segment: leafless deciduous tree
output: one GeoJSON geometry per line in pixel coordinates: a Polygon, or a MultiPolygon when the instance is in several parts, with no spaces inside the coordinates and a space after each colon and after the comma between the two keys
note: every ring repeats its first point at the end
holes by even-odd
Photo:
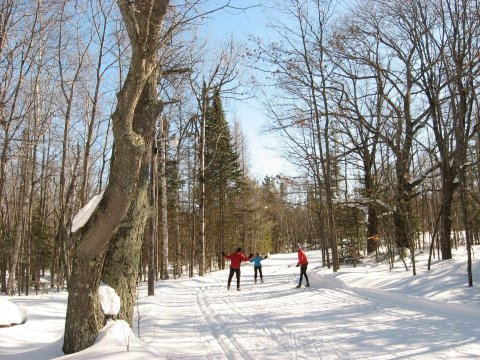
{"type": "MultiPolygon", "coordinates": [[[[92,345],[99,330],[103,325],[104,317],[98,299],[98,291],[106,250],[118,227],[125,218],[138,192],[140,173],[150,148],[151,136],[156,117],[161,112],[162,104],[156,96],[156,86],[159,74],[157,55],[159,49],[162,45],[161,36],[162,25],[169,1],[153,1],[131,2],[124,0],[118,2],[131,44],[131,60],[128,74],[118,96],[117,107],[112,117],[115,146],[108,184],[99,206],[86,225],[79,231],[70,286],[63,349],[65,353],[76,352],[92,345]]],[[[144,229],[144,224],[138,228],[144,229]]]]}
{"type": "Polygon", "coordinates": [[[262,59],[267,65],[268,76],[279,90],[265,102],[272,121],[271,131],[282,133],[289,144],[291,154],[296,152],[295,161],[301,162],[313,179],[320,207],[318,212],[319,220],[325,224],[320,227],[319,237],[326,238],[329,250],[326,254],[326,263],[333,266],[333,270],[337,271],[339,267],[333,202],[337,189],[334,178],[336,164],[332,139],[335,118],[333,114],[332,97],[333,68],[331,64],[328,46],[331,37],[330,26],[334,12],[334,1],[300,1],[294,0],[280,6],[288,19],[276,22],[271,26],[277,33],[281,41],[273,43],[269,46],[260,46],[251,57],[262,59]]]}

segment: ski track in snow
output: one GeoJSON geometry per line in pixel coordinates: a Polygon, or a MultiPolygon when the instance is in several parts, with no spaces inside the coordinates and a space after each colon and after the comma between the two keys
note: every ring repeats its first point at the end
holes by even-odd
{"type": "MultiPolygon", "coordinates": [[[[147,296],[146,285],[141,283],[134,321],[134,332],[145,345],[152,348],[152,353],[162,354],[162,359],[187,360],[241,360],[265,359],[308,360],[366,359],[371,360],[476,359],[480,353],[480,315],[478,297],[470,299],[468,293],[462,296],[459,303],[451,302],[459,298],[444,296],[442,289],[432,286],[442,273],[441,267],[454,266],[458,274],[448,280],[463,279],[464,271],[454,264],[439,263],[438,272],[429,272],[428,282],[403,278],[392,272],[364,275],[365,269],[345,266],[335,273],[320,266],[319,254],[308,254],[311,264],[307,273],[312,287],[297,289],[299,270],[295,267],[296,253],[281,255],[265,262],[263,269],[265,283],[254,284],[253,267],[249,264],[242,265],[241,280],[241,291],[237,293],[234,278],[230,292],[226,288],[228,269],[212,272],[203,277],[181,278],[157,283],[154,296],[147,296]]],[[[19,299],[15,302],[34,305],[37,299],[19,299]]],[[[58,312],[64,313],[66,303],[62,302],[58,312]]],[[[23,351],[23,359],[30,358],[28,352],[23,351]]],[[[32,320],[39,318],[38,314],[32,313],[32,320]]]]}
{"type": "Polygon", "coordinates": [[[246,351],[240,343],[235,340],[235,336],[227,329],[221,325],[222,321],[217,320],[217,316],[215,311],[209,303],[207,296],[208,291],[204,287],[196,293],[197,302],[206,322],[213,331],[213,335],[222,349],[227,358],[237,359],[236,355],[238,352],[242,359],[251,359],[246,351]]]}
{"type": "MultiPolygon", "coordinates": [[[[302,344],[303,337],[308,336],[308,331],[301,329],[294,329],[282,318],[275,318],[269,310],[269,306],[276,306],[279,297],[286,299],[279,305],[286,308],[297,307],[301,309],[308,308],[308,304],[316,300],[320,296],[320,289],[295,289],[291,286],[297,282],[298,275],[275,270],[270,273],[268,283],[252,285],[250,277],[242,275],[242,292],[225,291],[224,286],[218,287],[203,288],[196,293],[198,303],[205,320],[213,331],[213,336],[217,341],[228,359],[254,359],[260,356],[266,358],[277,358],[279,351],[285,359],[304,359],[308,358],[329,359],[339,359],[348,358],[349,354],[332,336],[322,337],[322,341],[311,344],[307,347],[302,344]],[[260,325],[262,336],[255,334],[255,340],[268,348],[262,350],[254,347],[245,348],[241,341],[236,341],[235,324],[248,320],[248,318],[256,318],[260,325]],[[250,301],[255,303],[249,314],[242,314],[243,308],[250,301]],[[260,305],[258,300],[264,296],[264,305],[260,305]],[[271,297],[272,304],[268,305],[271,297]],[[274,275],[276,280],[272,281],[274,275]]],[[[329,301],[341,302],[347,304],[351,303],[351,299],[340,296],[334,296],[329,301]]],[[[240,330],[245,329],[245,325],[240,325],[240,330]]]]}
{"type": "MultiPolygon", "coordinates": [[[[197,304],[215,339],[227,359],[278,358],[279,353],[284,359],[344,359],[351,358],[353,353],[356,359],[382,359],[421,358],[428,348],[425,341],[420,341],[411,348],[405,343],[391,348],[378,345],[376,349],[349,349],[349,335],[341,334],[341,328],[336,332],[335,326],[354,326],[357,322],[362,325],[366,322],[371,322],[372,331],[381,327],[391,332],[399,332],[398,324],[406,324],[409,337],[421,339],[423,332],[416,329],[425,321],[433,321],[429,326],[435,328],[437,321],[445,321],[449,319],[459,327],[458,318],[472,326],[472,334],[478,333],[480,321],[480,313],[472,306],[444,302],[400,294],[387,290],[353,287],[347,285],[335,275],[322,275],[320,266],[313,267],[308,273],[312,288],[292,289],[298,279],[297,269],[264,266],[265,284],[253,284],[253,277],[248,269],[242,270],[241,291],[226,291],[224,272],[214,275],[216,283],[207,285],[196,291],[197,304]],[[279,315],[278,308],[289,309],[293,308],[306,309],[314,302],[318,311],[318,302],[325,311],[311,316],[302,315],[302,321],[308,321],[307,329],[296,329],[291,323],[295,323],[295,311],[284,318],[279,315]],[[236,323],[240,331],[244,332],[249,328],[244,323],[249,317],[258,318],[260,324],[253,333],[252,344],[246,343],[246,334],[237,334],[236,323]],[[313,336],[317,339],[305,347],[305,336],[313,336]],[[333,325],[325,324],[330,317],[333,321],[333,325]],[[355,317],[361,313],[365,314],[365,319],[355,317]],[[269,311],[270,306],[277,307],[276,311],[269,311]],[[315,316],[321,316],[317,322],[315,316]]],[[[461,358],[469,355],[462,352],[462,344],[449,350],[449,355],[461,358]]],[[[441,338],[434,344],[437,349],[441,349],[441,338]]],[[[369,340],[379,342],[373,334],[369,340]]],[[[356,336],[365,336],[360,331],[356,336]]],[[[470,339],[464,343],[466,347],[469,343],[470,339]]]]}

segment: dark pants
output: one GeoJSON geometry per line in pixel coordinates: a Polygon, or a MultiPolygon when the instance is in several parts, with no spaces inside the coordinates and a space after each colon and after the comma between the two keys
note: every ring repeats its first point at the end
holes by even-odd
{"type": "Polygon", "coordinates": [[[303,276],[304,276],[307,284],[309,284],[309,282],[307,274],[306,275],[307,267],[309,265],[301,265],[300,270],[300,276],[299,285],[303,284],[302,283],[303,276]]]}
{"type": "Polygon", "coordinates": [[[240,269],[238,269],[230,268],[230,271],[228,279],[228,287],[230,287],[231,282],[234,272],[236,275],[237,285],[237,289],[240,288],[240,269]]]}
{"type": "Polygon", "coordinates": [[[262,280],[263,282],[262,267],[260,266],[254,266],[254,278],[256,283],[257,279],[257,272],[259,272],[261,282],[262,280]]]}

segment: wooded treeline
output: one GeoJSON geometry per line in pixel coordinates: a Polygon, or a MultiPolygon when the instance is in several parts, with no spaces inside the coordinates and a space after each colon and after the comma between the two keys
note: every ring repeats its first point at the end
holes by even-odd
{"type": "MultiPolygon", "coordinates": [[[[94,195],[103,194],[108,181],[113,148],[112,117],[118,94],[127,76],[131,49],[116,1],[58,2],[6,1],[2,3],[1,55],[1,143],[2,149],[0,183],[1,204],[0,253],[2,292],[13,295],[41,291],[48,287],[64,288],[70,279],[76,240],[71,231],[73,217],[94,195]],[[43,282],[47,274],[49,284],[43,282]]],[[[141,261],[139,280],[158,280],[187,273],[191,275],[225,266],[219,253],[241,246],[250,251],[280,251],[295,241],[286,236],[278,237],[277,221],[289,221],[286,211],[273,221],[271,210],[283,201],[273,179],[263,186],[252,179],[248,169],[247,143],[238,124],[225,117],[221,96],[242,95],[237,89],[242,83],[238,75],[239,51],[233,43],[228,43],[211,53],[205,51],[196,34],[202,2],[196,1],[179,6],[172,6],[166,14],[163,34],[170,36],[169,43],[160,47],[158,57],[162,75],[157,86],[162,103],[162,115],[156,117],[155,134],[141,177],[148,188],[148,200],[138,194],[138,202],[148,201],[146,215],[150,219],[141,235],[141,261]],[[205,184],[205,247],[202,254],[199,233],[201,219],[199,211],[201,181],[205,184]],[[201,179],[199,154],[202,148],[205,152],[204,179],[201,179]],[[205,141],[202,147],[202,127],[205,128],[205,141]],[[269,200],[276,203],[267,211],[269,200]]],[[[115,275],[103,274],[113,282],[115,275]]]]}
{"type": "MultiPolygon", "coordinates": [[[[163,103],[156,108],[155,131],[139,172],[148,196],[137,198],[147,222],[139,238],[139,280],[152,281],[187,274],[191,276],[225,266],[220,253],[241,246],[248,252],[282,252],[292,250],[297,243],[324,250],[324,264],[336,271],[343,260],[386,248],[390,259],[408,249],[413,261],[415,249],[429,249],[434,257],[450,259],[452,246],[479,244],[479,137],[480,3],[475,0],[358,1],[351,9],[334,8],[335,1],[293,0],[276,4],[283,16],[271,25],[277,40],[269,43],[257,38],[246,48],[230,42],[211,50],[195,32],[202,23],[202,0],[168,5],[162,37],[157,54],[157,79],[151,91],[163,103]],[[257,71],[257,86],[269,86],[264,101],[271,132],[278,134],[284,144],[285,155],[297,168],[296,176],[267,177],[260,183],[250,176],[248,145],[238,123],[227,117],[224,105],[227,98],[244,96],[242,70],[244,60],[257,71]],[[429,232],[432,242],[421,236],[429,232]]],[[[122,86],[126,81],[132,49],[116,1],[5,1],[1,3],[0,42],[0,145],[0,266],[3,293],[16,294],[41,291],[41,276],[50,274],[48,286],[63,288],[71,277],[76,240],[70,231],[73,217],[93,196],[106,190],[113,151],[112,120],[122,86]]],[[[152,104],[144,104],[143,111],[151,111],[152,104]]]]}
{"type": "MultiPolygon", "coordinates": [[[[424,0],[402,1],[381,0],[359,1],[352,5],[326,0],[311,1],[295,0],[276,4],[284,16],[272,22],[271,28],[277,35],[278,41],[266,44],[259,38],[248,54],[265,76],[258,81],[274,90],[266,93],[264,102],[270,116],[270,131],[281,135],[286,144],[286,154],[303,172],[311,187],[322,225],[319,233],[332,250],[334,272],[338,267],[338,256],[333,252],[348,239],[361,239],[360,247],[372,251],[379,245],[388,245],[389,253],[405,255],[408,248],[415,275],[415,249],[428,248],[433,256],[450,260],[452,247],[459,245],[457,233],[464,232],[461,243],[467,246],[469,256],[468,283],[472,285],[470,245],[479,243],[479,132],[480,2],[475,0],[424,0]],[[363,214],[354,212],[362,207],[367,216],[365,229],[352,227],[352,219],[363,219],[363,214]],[[431,241],[425,242],[424,233],[431,235],[431,241]]],[[[351,248],[355,253],[358,243],[352,242],[351,248]]]]}
{"type": "Polygon", "coordinates": [[[231,1],[212,9],[205,0],[171,2],[167,0],[67,1],[5,1],[1,2],[0,41],[0,122],[1,126],[0,191],[0,268],[3,292],[10,295],[41,291],[43,286],[69,290],[63,351],[68,354],[91,346],[105,319],[97,297],[100,280],[112,286],[121,298],[122,308],[117,317],[131,323],[138,281],[148,281],[149,294],[154,294],[154,281],[188,273],[189,277],[226,266],[220,252],[242,247],[248,252],[282,252],[294,250],[296,244],[322,250],[323,264],[337,271],[342,262],[354,262],[369,252],[393,260],[398,254],[415,275],[415,249],[429,249],[431,256],[450,260],[453,246],[466,245],[469,258],[468,281],[471,286],[471,244],[479,244],[479,123],[480,5],[476,0],[409,1],[363,0],[348,8],[334,8],[335,0],[280,0],[273,9],[282,15],[271,24],[274,40],[253,39],[248,46],[230,41],[213,46],[198,33],[209,16],[222,10],[242,10],[231,1]],[[228,117],[224,107],[227,101],[247,99],[252,85],[246,69],[252,70],[269,120],[269,131],[277,134],[295,171],[257,181],[249,173],[248,141],[243,135],[238,121],[228,117]],[[98,206],[83,226],[72,229],[73,217],[96,195],[101,197],[98,206]]]}

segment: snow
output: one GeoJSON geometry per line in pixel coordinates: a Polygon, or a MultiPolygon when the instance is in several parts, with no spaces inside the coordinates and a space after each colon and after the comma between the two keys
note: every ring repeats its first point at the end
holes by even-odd
{"type": "Polygon", "coordinates": [[[0,297],[0,325],[21,324],[25,322],[27,317],[25,309],[11,302],[5,297],[0,297]]]}
{"type": "MultiPolygon", "coordinates": [[[[203,277],[172,279],[156,283],[155,296],[148,296],[146,283],[140,283],[134,321],[132,329],[123,321],[108,320],[93,346],[76,354],[63,355],[61,350],[67,301],[66,292],[53,292],[36,296],[0,297],[0,320],[8,325],[13,322],[25,323],[20,325],[0,328],[0,359],[167,359],[465,359],[480,359],[480,287],[475,282],[473,287],[468,287],[466,273],[466,253],[464,247],[454,251],[454,259],[446,261],[433,260],[431,271],[427,270],[428,252],[417,254],[417,276],[406,270],[400,260],[391,271],[387,264],[369,261],[355,268],[351,265],[344,266],[336,273],[321,267],[321,254],[317,251],[306,252],[310,262],[308,272],[311,288],[294,289],[300,273],[296,266],[296,253],[273,255],[262,263],[265,283],[255,285],[253,279],[253,266],[248,263],[242,265],[241,292],[225,290],[228,270],[213,272],[203,277]]],[[[480,263],[474,257],[473,264],[474,282],[480,279],[480,263]]],[[[115,303],[109,298],[107,290],[106,302],[111,305],[115,303]]],[[[478,253],[480,245],[473,249],[478,253]]]]}
{"type": "Polygon", "coordinates": [[[118,314],[120,310],[121,302],[120,298],[117,294],[115,290],[106,284],[102,283],[99,288],[99,297],[102,310],[104,314],[110,316],[114,316],[118,314]]]}
{"type": "Polygon", "coordinates": [[[71,232],[74,233],[86,224],[88,220],[98,206],[103,196],[104,192],[101,192],[100,194],[93,196],[91,200],[81,209],[77,213],[72,220],[71,232]]]}

